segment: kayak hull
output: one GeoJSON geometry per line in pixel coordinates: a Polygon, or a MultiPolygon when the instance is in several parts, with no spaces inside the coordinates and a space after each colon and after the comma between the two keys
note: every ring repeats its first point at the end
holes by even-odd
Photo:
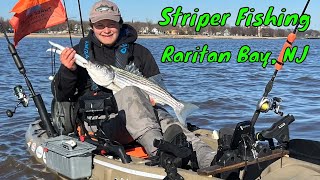
{"type": "MultiPolygon", "coordinates": [[[[128,179],[133,180],[156,179],[164,179],[166,176],[166,172],[162,167],[154,166],[145,166],[146,159],[132,157],[133,161],[127,164],[123,164],[121,161],[110,156],[95,155],[93,158],[93,167],[91,176],[87,178],[94,179],[128,179]]],[[[289,156],[282,157],[284,158],[277,159],[272,163],[267,165],[261,173],[261,179],[268,179],[272,180],[277,179],[320,179],[320,165],[318,165],[289,157],[289,156]]],[[[46,159],[47,155],[43,146],[43,142],[48,139],[46,132],[41,127],[39,119],[29,125],[25,137],[26,139],[27,149],[34,158],[41,164],[47,164],[46,159]]],[[[214,134],[208,130],[199,129],[193,132],[214,149],[217,149],[217,140],[213,138],[214,134]]],[[[205,180],[220,179],[215,177],[199,175],[195,172],[190,170],[178,169],[178,173],[187,180],[190,179],[205,180]]],[[[258,165],[252,165],[247,168],[249,170],[258,171],[258,165]]],[[[244,170],[239,173],[245,176],[244,170]]],[[[49,169],[52,172],[59,174],[49,169]]]]}

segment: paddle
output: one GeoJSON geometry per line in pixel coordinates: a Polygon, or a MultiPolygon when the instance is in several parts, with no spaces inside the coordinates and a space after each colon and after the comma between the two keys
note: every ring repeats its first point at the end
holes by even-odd
{"type": "Polygon", "coordinates": [[[276,160],[290,153],[288,152],[290,151],[279,149],[275,149],[277,150],[273,150],[271,154],[263,157],[259,157],[256,159],[249,161],[242,161],[242,162],[226,166],[222,166],[216,165],[203,168],[198,170],[197,173],[200,175],[206,175],[204,176],[215,175],[221,173],[226,172],[237,169],[247,166],[255,164],[260,163],[271,160],[276,160]]]}

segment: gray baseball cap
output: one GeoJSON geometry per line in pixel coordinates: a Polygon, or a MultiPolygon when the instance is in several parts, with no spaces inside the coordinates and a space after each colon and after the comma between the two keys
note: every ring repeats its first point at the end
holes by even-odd
{"type": "Polygon", "coordinates": [[[92,8],[90,12],[89,18],[92,23],[95,23],[101,20],[107,19],[112,20],[118,22],[120,21],[121,15],[120,11],[117,5],[114,3],[110,1],[106,0],[102,0],[97,2],[92,6],[92,8]]]}

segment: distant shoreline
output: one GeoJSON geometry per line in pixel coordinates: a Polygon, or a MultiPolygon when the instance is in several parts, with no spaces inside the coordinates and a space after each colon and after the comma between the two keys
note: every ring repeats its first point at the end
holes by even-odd
{"type": "MultiPolygon", "coordinates": [[[[145,39],[245,39],[286,39],[286,37],[264,37],[244,36],[217,36],[197,35],[148,35],[140,34],[139,33],[138,38],[145,39]]],[[[69,38],[69,34],[49,34],[37,33],[33,33],[25,37],[28,38],[69,38]]],[[[81,38],[82,36],[82,34],[72,34],[71,37],[74,38],[81,38]]],[[[7,33],[9,37],[13,37],[13,33],[7,33]]],[[[4,37],[4,35],[0,33],[0,37],[4,37]]]]}

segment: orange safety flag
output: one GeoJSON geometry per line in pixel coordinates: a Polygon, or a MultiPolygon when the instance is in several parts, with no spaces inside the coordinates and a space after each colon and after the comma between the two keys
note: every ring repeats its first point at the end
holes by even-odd
{"type": "Polygon", "coordinates": [[[44,3],[49,1],[51,0],[21,0],[17,3],[16,4],[11,11],[11,12],[20,13],[28,9],[37,5],[43,4],[44,3]]]}
{"type": "Polygon", "coordinates": [[[18,42],[24,37],[29,34],[36,31],[54,26],[62,23],[66,21],[67,19],[65,10],[60,0],[50,0],[50,1],[34,6],[20,13],[16,13],[11,19],[9,22],[14,30],[14,45],[17,46],[18,42]]]}

